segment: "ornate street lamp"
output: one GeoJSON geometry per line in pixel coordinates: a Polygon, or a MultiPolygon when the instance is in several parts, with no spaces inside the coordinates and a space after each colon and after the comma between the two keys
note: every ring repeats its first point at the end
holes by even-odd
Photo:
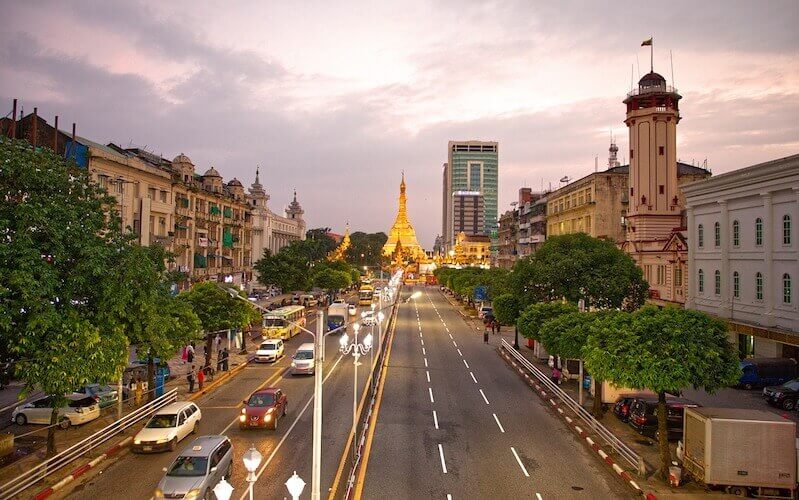
{"type": "Polygon", "coordinates": [[[246,480],[248,483],[249,499],[253,500],[253,492],[254,484],[257,480],[256,472],[261,463],[263,457],[259,451],[252,445],[243,456],[243,461],[248,474],[246,480]]]}
{"type": "Polygon", "coordinates": [[[297,475],[295,470],[293,474],[285,483],[285,484],[293,500],[298,500],[303,491],[306,484],[304,480],[297,475]]]}

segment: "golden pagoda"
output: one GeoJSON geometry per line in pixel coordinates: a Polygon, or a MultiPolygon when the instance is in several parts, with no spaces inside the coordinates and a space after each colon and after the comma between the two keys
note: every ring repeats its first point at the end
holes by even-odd
{"type": "Polygon", "coordinates": [[[397,215],[394,224],[391,229],[387,240],[382,250],[383,256],[397,260],[397,255],[395,255],[395,250],[402,255],[399,257],[406,260],[413,260],[417,262],[421,262],[426,260],[426,253],[418,242],[415,233],[414,229],[407,217],[406,196],[406,186],[403,172],[400,186],[399,207],[397,215]]]}
{"type": "Polygon", "coordinates": [[[344,261],[346,252],[350,246],[349,224],[347,222],[345,229],[345,233],[339,246],[328,254],[328,260],[332,262],[333,261],[344,261]]]}

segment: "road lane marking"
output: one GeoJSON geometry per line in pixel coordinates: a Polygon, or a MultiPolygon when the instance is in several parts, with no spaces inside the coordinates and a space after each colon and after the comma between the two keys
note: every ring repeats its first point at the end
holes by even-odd
{"type": "Polygon", "coordinates": [[[461,353],[460,349],[457,349],[458,352],[460,356],[463,356],[462,351],[461,353]]]}
{"type": "Polygon", "coordinates": [[[473,373],[473,372],[470,371],[471,378],[472,378],[475,384],[477,384],[478,383],[473,373]]]}
{"type": "Polygon", "coordinates": [[[465,359],[463,359],[463,361],[467,369],[469,368],[469,366],[465,359]]]}
{"type": "Polygon", "coordinates": [[[426,356],[426,350],[423,346],[422,349],[423,356],[426,356]]]}
{"type": "Polygon", "coordinates": [[[439,451],[443,474],[447,474],[447,469],[444,457],[443,449],[442,444],[438,444],[439,451]]]}
{"type": "Polygon", "coordinates": [[[432,388],[429,387],[428,389],[429,391],[430,402],[433,403],[434,403],[434,399],[432,391],[432,388]]]}
{"type": "Polygon", "coordinates": [[[493,416],[499,428],[502,433],[505,433],[505,431],[496,414],[494,413],[493,412],[493,416]]]}
{"type": "Polygon", "coordinates": [[[486,396],[483,391],[483,389],[479,389],[479,391],[483,398],[486,404],[488,405],[490,404],[486,397],[486,396]]]}
{"type": "Polygon", "coordinates": [[[429,371],[426,371],[427,382],[429,383],[431,382],[430,377],[429,371]]]}
{"type": "Polygon", "coordinates": [[[453,340],[453,345],[457,348],[458,347],[456,342],[453,340]]]}
{"type": "Polygon", "coordinates": [[[422,346],[424,346],[424,341],[422,338],[420,341],[422,346]]]}
{"type": "Polygon", "coordinates": [[[530,477],[530,476],[514,447],[510,447],[519,465],[523,472],[526,477],[530,477]]]}
{"type": "Polygon", "coordinates": [[[537,500],[542,500],[542,497],[540,493],[536,493],[536,496],[537,500]]]}
{"type": "Polygon", "coordinates": [[[452,339],[454,339],[452,335],[451,334],[450,332],[449,337],[452,339]]]}
{"type": "Polygon", "coordinates": [[[437,417],[437,413],[434,409],[433,411],[434,425],[437,430],[439,429],[439,426],[437,417]]]}
{"type": "Polygon", "coordinates": [[[429,367],[428,366],[427,358],[425,356],[424,361],[425,367],[429,367]]]}
{"type": "Polygon", "coordinates": [[[452,496],[451,494],[447,494],[447,500],[452,500],[452,496]]]}

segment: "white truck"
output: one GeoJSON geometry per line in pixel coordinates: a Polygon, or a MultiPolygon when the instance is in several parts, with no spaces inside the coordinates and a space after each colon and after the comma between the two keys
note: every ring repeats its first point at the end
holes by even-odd
{"type": "Polygon", "coordinates": [[[722,488],[730,494],[760,498],[795,498],[797,477],[796,423],[764,410],[697,407],[686,409],[684,419],[683,464],[686,471],[696,479],[712,487],[722,488]]]}

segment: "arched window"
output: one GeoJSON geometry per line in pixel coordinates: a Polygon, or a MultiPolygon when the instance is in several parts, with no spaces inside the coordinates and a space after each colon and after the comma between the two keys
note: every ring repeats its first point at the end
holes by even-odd
{"type": "Polygon", "coordinates": [[[739,246],[740,238],[740,227],[739,223],[737,220],[733,221],[732,229],[733,233],[733,246],[737,247],[739,246]]]}
{"type": "Polygon", "coordinates": [[[698,272],[698,292],[703,294],[704,290],[704,273],[702,269],[701,268],[698,272]]]}
{"type": "Polygon", "coordinates": [[[740,281],[739,274],[736,270],[733,274],[733,292],[734,298],[739,298],[740,296],[740,281]]]}
{"type": "Polygon", "coordinates": [[[785,275],[784,273],[782,278],[783,284],[783,304],[791,304],[791,279],[790,275],[786,273],[785,275]]]}
{"type": "Polygon", "coordinates": [[[763,298],[763,278],[762,273],[758,272],[757,274],[756,272],[756,299],[758,300],[762,300],[763,298]]]}
{"type": "Polygon", "coordinates": [[[720,247],[721,243],[721,233],[720,224],[719,222],[715,222],[714,227],[714,243],[715,247],[720,247]]]}
{"type": "Polygon", "coordinates": [[[783,245],[791,245],[791,219],[790,215],[785,214],[783,218],[783,245]]]}
{"type": "Polygon", "coordinates": [[[714,292],[717,296],[721,294],[721,275],[719,270],[714,271],[714,292]]]}
{"type": "Polygon", "coordinates": [[[698,228],[698,236],[697,234],[698,247],[702,248],[704,245],[704,232],[703,225],[699,223],[698,228]]]}
{"type": "Polygon", "coordinates": [[[757,218],[755,222],[756,245],[759,246],[763,244],[763,223],[762,218],[757,218]]]}

